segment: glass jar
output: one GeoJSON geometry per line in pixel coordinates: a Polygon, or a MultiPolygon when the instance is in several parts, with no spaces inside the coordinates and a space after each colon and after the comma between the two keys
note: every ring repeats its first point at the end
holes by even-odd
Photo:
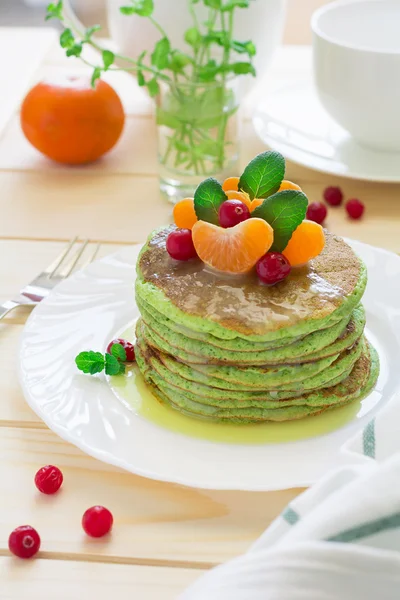
{"type": "Polygon", "coordinates": [[[238,77],[215,82],[203,83],[182,82],[163,86],[157,100],[156,112],[158,131],[158,151],[160,170],[160,189],[170,202],[174,203],[186,197],[192,197],[195,189],[200,182],[210,176],[222,181],[225,177],[238,172],[238,149],[239,131],[237,83],[238,77]]]}

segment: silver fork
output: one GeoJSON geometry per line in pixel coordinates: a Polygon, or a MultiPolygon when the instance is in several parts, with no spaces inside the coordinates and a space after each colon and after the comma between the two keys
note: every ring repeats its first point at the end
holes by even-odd
{"type": "MultiPolygon", "coordinates": [[[[21,290],[19,295],[12,300],[6,302],[0,306],[0,320],[8,313],[17,307],[23,305],[29,305],[33,306],[37,304],[47,296],[51,290],[61,281],[69,277],[76,267],[85,250],[89,243],[88,238],[77,245],[78,239],[78,235],[69,242],[67,246],[57,258],[41,273],[33,280],[21,290]]],[[[95,259],[102,244],[97,244],[96,246],[82,266],[88,265],[95,259]]]]}

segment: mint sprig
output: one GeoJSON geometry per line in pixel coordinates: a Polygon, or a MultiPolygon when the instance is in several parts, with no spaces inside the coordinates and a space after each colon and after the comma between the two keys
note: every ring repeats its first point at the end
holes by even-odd
{"type": "Polygon", "coordinates": [[[285,161],[283,156],[279,152],[269,151],[260,154],[253,159],[246,167],[239,181],[239,189],[247,193],[252,200],[256,198],[263,199],[278,191],[284,177],[285,171],[285,161]]]}
{"type": "Polygon", "coordinates": [[[125,373],[126,352],[124,348],[121,344],[114,344],[111,349],[111,354],[103,354],[99,352],[91,351],[86,351],[79,353],[75,359],[76,366],[79,370],[86,374],[94,375],[103,371],[108,375],[112,376],[125,373]]]}
{"type": "Polygon", "coordinates": [[[219,208],[223,202],[227,200],[227,196],[222,188],[221,184],[215,178],[208,178],[198,185],[194,195],[194,207],[197,218],[204,221],[217,225],[219,225],[219,208]]]}
{"type": "Polygon", "coordinates": [[[296,190],[286,190],[270,196],[264,200],[262,204],[253,211],[251,216],[261,218],[268,222],[274,230],[274,241],[270,251],[282,252],[285,249],[295,230],[305,218],[307,209],[308,201],[304,193],[296,190]]]}

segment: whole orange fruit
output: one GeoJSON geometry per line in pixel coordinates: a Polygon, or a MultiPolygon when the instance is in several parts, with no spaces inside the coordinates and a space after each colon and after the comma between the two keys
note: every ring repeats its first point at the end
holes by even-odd
{"type": "Polygon", "coordinates": [[[90,78],[83,76],[66,76],[57,80],[41,82],[31,89],[23,103],[20,116],[22,129],[29,142],[43,154],[57,162],[74,165],[88,163],[96,160],[113,147],[119,139],[123,129],[125,118],[123,107],[119,97],[112,87],[102,80],[97,81],[95,89],[91,87],[90,78]]]}

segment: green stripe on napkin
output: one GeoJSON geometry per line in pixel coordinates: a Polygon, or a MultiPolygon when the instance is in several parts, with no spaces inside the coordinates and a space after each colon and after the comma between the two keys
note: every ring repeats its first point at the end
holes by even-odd
{"type": "Polygon", "coordinates": [[[375,458],[375,419],[372,419],[363,430],[363,451],[364,455],[371,458],[375,458]]]}

